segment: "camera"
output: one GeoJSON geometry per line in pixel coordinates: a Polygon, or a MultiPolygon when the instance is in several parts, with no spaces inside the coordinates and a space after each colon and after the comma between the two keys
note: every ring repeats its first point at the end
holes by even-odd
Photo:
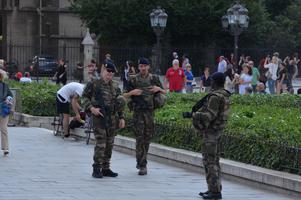
{"type": "Polygon", "coordinates": [[[183,118],[192,118],[192,113],[190,112],[183,112],[182,115],[183,118]]]}

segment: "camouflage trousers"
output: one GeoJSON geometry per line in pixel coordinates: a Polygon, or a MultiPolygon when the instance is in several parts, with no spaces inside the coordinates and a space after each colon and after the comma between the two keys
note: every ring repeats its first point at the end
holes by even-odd
{"type": "Polygon", "coordinates": [[[206,176],[206,180],[208,188],[208,191],[215,192],[221,192],[221,175],[220,166],[219,162],[220,156],[219,142],[220,134],[215,131],[211,130],[207,130],[203,135],[202,153],[203,159],[203,163],[205,171],[206,176]]]}
{"type": "Polygon", "coordinates": [[[109,169],[110,167],[110,163],[113,147],[115,135],[115,121],[113,120],[112,124],[106,131],[104,128],[97,124],[97,117],[95,121],[95,119],[93,119],[93,125],[94,125],[93,129],[96,142],[94,149],[94,153],[93,160],[94,160],[93,167],[96,168],[109,169]]]}
{"type": "Polygon", "coordinates": [[[144,111],[134,111],[133,117],[134,125],[134,130],[136,138],[136,156],[137,166],[138,168],[142,167],[146,167],[147,163],[147,154],[149,149],[150,141],[155,132],[154,117],[154,111],[152,110],[146,110],[148,111],[142,110],[144,111]]]}

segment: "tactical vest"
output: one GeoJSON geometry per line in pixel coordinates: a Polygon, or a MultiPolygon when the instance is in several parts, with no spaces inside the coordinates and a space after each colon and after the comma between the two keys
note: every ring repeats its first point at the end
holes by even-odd
{"type": "Polygon", "coordinates": [[[221,100],[219,112],[216,119],[210,123],[209,127],[207,128],[211,128],[218,131],[224,129],[226,125],[226,123],[228,119],[230,111],[229,106],[230,108],[230,99],[223,94],[217,91],[215,91],[211,94],[218,96],[221,100]]]}
{"type": "Polygon", "coordinates": [[[230,101],[228,97],[218,91],[218,90],[211,93],[209,93],[203,106],[200,110],[200,112],[206,112],[206,111],[210,97],[215,96],[216,96],[220,99],[219,110],[217,117],[215,120],[211,121],[207,128],[206,126],[205,126],[203,121],[200,121],[194,117],[193,122],[194,127],[200,131],[204,131],[208,129],[212,129],[216,131],[220,131],[221,130],[225,127],[227,120],[229,116],[229,109],[230,101]]]}
{"type": "Polygon", "coordinates": [[[151,74],[144,78],[139,74],[138,74],[133,77],[133,85],[135,89],[139,89],[143,90],[142,94],[139,96],[132,96],[131,99],[132,102],[129,104],[132,104],[133,110],[153,110],[154,108],[154,94],[148,91],[148,88],[154,85],[155,85],[155,79],[153,75],[151,74]]]}
{"type": "Polygon", "coordinates": [[[92,102],[93,106],[98,106],[99,103],[99,99],[97,99],[99,96],[100,94],[102,99],[103,98],[104,103],[108,113],[113,114],[115,113],[115,108],[114,110],[116,99],[116,91],[114,87],[113,82],[111,81],[106,84],[100,79],[98,80],[93,81],[93,93],[94,91],[92,102]]]}

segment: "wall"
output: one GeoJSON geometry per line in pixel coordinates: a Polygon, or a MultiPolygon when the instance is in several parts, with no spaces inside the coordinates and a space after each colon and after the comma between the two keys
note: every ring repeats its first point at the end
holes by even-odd
{"type": "Polygon", "coordinates": [[[39,1],[41,0],[19,0],[19,8],[34,8],[39,6],[39,1]]]}
{"type": "Polygon", "coordinates": [[[59,3],[59,7],[61,8],[65,8],[70,6],[70,4],[69,0],[60,0],[59,3]]]}

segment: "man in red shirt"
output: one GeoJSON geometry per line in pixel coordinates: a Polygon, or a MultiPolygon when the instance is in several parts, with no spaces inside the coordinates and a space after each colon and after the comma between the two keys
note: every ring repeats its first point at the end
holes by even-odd
{"type": "Polygon", "coordinates": [[[172,63],[173,66],[168,69],[166,73],[165,78],[164,84],[165,90],[167,87],[167,82],[169,82],[169,91],[172,92],[181,93],[183,88],[185,79],[185,75],[183,69],[181,68],[179,68],[179,60],[175,59],[174,59],[172,63]]]}

